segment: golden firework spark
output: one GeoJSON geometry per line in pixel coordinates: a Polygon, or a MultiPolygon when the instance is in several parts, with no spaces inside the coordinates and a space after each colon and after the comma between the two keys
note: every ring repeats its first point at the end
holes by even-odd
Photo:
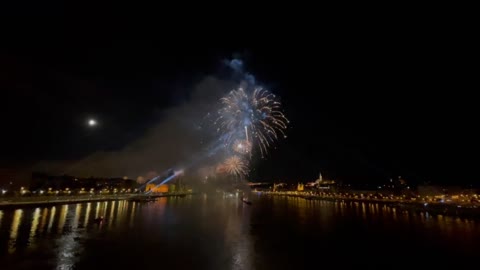
{"type": "Polygon", "coordinates": [[[241,176],[246,175],[248,171],[248,167],[247,164],[244,159],[243,159],[238,156],[234,156],[227,158],[223,165],[225,169],[226,172],[232,175],[241,176]]]}

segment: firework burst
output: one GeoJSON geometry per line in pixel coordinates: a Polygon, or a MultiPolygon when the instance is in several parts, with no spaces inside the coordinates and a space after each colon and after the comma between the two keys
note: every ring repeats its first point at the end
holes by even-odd
{"type": "Polygon", "coordinates": [[[244,154],[251,151],[241,152],[238,148],[239,143],[235,148],[235,141],[245,141],[247,146],[257,145],[261,153],[262,157],[267,153],[267,149],[277,140],[282,137],[286,138],[285,131],[289,122],[281,111],[281,104],[272,93],[259,87],[255,87],[251,93],[241,88],[232,91],[225,97],[220,100],[223,106],[218,112],[219,116],[215,122],[218,127],[217,131],[225,134],[226,145],[233,147],[235,151],[244,154]]]}
{"type": "Polygon", "coordinates": [[[248,171],[248,167],[246,161],[240,157],[238,156],[231,156],[233,157],[226,158],[228,159],[224,162],[223,167],[227,173],[233,175],[238,176],[242,176],[246,175],[248,171]]]}
{"type": "Polygon", "coordinates": [[[232,146],[232,150],[240,154],[244,154],[243,155],[251,153],[252,148],[252,144],[249,141],[245,140],[235,140],[232,146]]]}

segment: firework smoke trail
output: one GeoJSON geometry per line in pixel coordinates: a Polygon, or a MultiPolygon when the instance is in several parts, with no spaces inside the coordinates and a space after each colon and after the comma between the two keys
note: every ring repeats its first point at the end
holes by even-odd
{"type": "Polygon", "coordinates": [[[148,194],[152,193],[153,192],[151,191],[158,187],[165,184],[173,179],[178,176],[182,174],[183,174],[183,170],[179,170],[181,171],[175,171],[174,174],[173,174],[169,176],[160,183],[158,184],[152,189],[145,193],[148,194]]]}
{"type": "Polygon", "coordinates": [[[220,102],[223,106],[218,112],[218,117],[214,124],[218,125],[217,131],[226,134],[226,145],[231,145],[236,140],[242,139],[246,140],[248,144],[257,145],[263,158],[268,152],[268,148],[277,140],[281,137],[286,138],[285,131],[289,122],[281,110],[281,103],[277,100],[275,95],[260,87],[254,87],[252,92],[247,91],[243,87],[233,90],[225,97],[221,98],[220,102]]]}

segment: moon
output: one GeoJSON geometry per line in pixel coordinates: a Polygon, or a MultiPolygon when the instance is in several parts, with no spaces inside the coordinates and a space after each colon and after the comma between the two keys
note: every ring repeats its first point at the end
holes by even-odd
{"type": "Polygon", "coordinates": [[[97,121],[94,119],[89,119],[88,121],[88,125],[91,127],[96,126],[97,125],[97,121]]]}

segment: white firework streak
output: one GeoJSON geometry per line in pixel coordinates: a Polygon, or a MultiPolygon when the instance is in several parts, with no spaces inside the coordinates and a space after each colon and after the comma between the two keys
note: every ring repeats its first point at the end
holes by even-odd
{"type": "Polygon", "coordinates": [[[251,94],[241,88],[231,91],[227,96],[220,99],[220,101],[223,106],[218,112],[219,115],[215,123],[218,126],[217,131],[226,134],[225,144],[228,148],[236,140],[245,140],[249,143],[258,147],[263,158],[267,154],[268,150],[272,143],[279,139],[279,135],[286,138],[285,131],[289,122],[281,110],[281,104],[276,100],[276,96],[268,91],[257,86],[251,94]]]}

